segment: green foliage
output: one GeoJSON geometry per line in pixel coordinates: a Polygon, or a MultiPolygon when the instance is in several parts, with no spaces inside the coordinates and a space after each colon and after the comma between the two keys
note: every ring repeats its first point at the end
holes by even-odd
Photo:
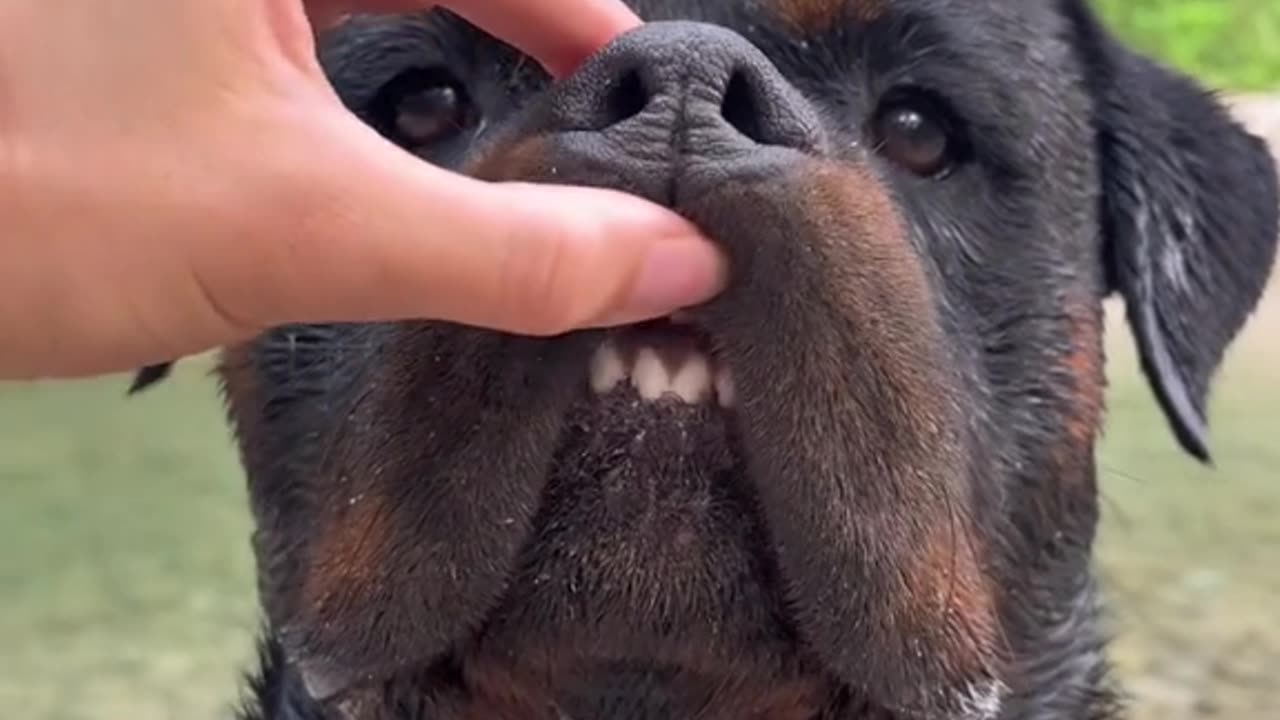
{"type": "Polygon", "coordinates": [[[1095,7],[1119,36],[1171,66],[1191,74],[1214,88],[1229,91],[1256,91],[1280,89],[1280,0],[1092,0],[1095,7]]]}

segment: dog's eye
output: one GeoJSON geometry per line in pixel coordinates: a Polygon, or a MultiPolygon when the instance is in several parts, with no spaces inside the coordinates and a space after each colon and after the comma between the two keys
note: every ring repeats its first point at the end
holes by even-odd
{"type": "Polygon", "coordinates": [[[923,97],[901,95],[895,98],[888,98],[881,105],[873,119],[874,144],[879,153],[913,173],[925,177],[937,176],[947,170],[956,160],[955,146],[947,116],[935,103],[923,97]]]}
{"type": "Polygon", "coordinates": [[[415,144],[427,144],[452,132],[463,125],[464,117],[461,93],[455,87],[445,85],[425,88],[403,98],[396,115],[395,126],[398,133],[415,144]]]}
{"type": "Polygon", "coordinates": [[[433,145],[445,141],[474,126],[477,120],[477,114],[465,87],[446,71],[435,68],[415,68],[402,73],[383,86],[372,103],[370,109],[374,122],[383,133],[399,144],[413,148],[433,145]]]}

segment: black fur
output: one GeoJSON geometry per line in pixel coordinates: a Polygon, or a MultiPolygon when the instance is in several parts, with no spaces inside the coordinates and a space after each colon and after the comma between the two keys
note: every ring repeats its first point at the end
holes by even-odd
{"type": "MultiPolygon", "coordinates": [[[[1101,299],[1115,291],[1125,297],[1144,369],[1182,447],[1207,460],[1206,399],[1215,368],[1261,294],[1276,253],[1277,183],[1271,155],[1196,84],[1117,44],[1080,0],[805,0],[737,1],[635,0],[651,24],[622,38],[555,85],[532,63],[451,15],[353,20],[324,40],[320,56],[344,102],[370,124],[403,143],[386,114],[392,80],[414,67],[455,75],[486,122],[412,152],[483,178],[611,186],[667,205],[698,223],[728,254],[734,278],[725,294],[689,315],[739,385],[736,410],[643,403],[626,393],[595,399],[585,387],[588,361],[605,330],[535,340],[430,322],[281,328],[227,352],[222,375],[249,482],[266,631],[245,720],[668,719],[944,717],[1014,720],[1107,720],[1122,712],[1108,676],[1091,562],[1097,507],[1093,450],[1102,412],[1101,299]],[[908,96],[951,138],[950,167],[921,175],[894,161],[876,130],[886,102],[908,96]]],[[[149,368],[136,390],[168,372],[149,368]]]]}
{"type": "Polygon", "coordinates": [[[1110,286],[1123,295],[1145,370],[1183,448],[1202,460],[1210,460],[1205,412],[1211,377],[1231,339],[1238,333],[1266,284],[1275,254],[1276,203],[1277,181],[1272,156],[1261,139],[1238,131],[1228,114],[1205,89],[1110,40],[1077,7],[1074,17],[1080,29],[1081,46],[1090,70],[1088,80],[1096,99],[1100,127],[1099,150],[1104,169],[1103,200],[1110,286]],[[1224,191],[1245,182],[1243,192],[1224,191]]]}

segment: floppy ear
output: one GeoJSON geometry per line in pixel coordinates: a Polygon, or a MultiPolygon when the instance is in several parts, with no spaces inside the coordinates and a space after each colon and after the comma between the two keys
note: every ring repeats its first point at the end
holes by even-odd
{"type": "Polygon", "coordinates": [[[1080,0],[1065,3],[1074,21],[1095,101],[1095,122],[1102,174],[1102,230],[1110,291],[1123,295],[1142,367],[1182,448],[1202,461],[1209,463],[1206,408],[1211,380],[1226,350],[1254,308],[1266,286],[1276,252],[1278,201],[1275,162],[1265,143],[1239,126],[1215,97],[1189,79],[1129,50],[1111,37],[1080,0]]]}
{"type": "Polygon", "coordinates": [[[172,369],[172,363],[160,363],[146,366],[135,372],[133,380],[126,394],[131,396],[142,392],[167,378],[172,369]]]}

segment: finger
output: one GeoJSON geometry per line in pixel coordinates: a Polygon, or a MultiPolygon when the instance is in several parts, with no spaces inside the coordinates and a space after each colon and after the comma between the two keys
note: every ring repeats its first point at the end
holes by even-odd
{"type": "Polygon", "coordinates": [[[319,31],[327,30],[341,23],[351,15],[357,13],[395,13],[429,9],[435,5],[435,1],[419,0],[369,0],[365,1],[355,0],[302,0],[307,15],[314,28],[319,31]]]}
{"type": "Polygon", "coordinates": [[[301,194],[266,210],[290,219],[288,242],[266,240],[236,259],[237,268],[216,257],[204,282],[230,314],[269,325],[291,322],[351,322],[419,318],[444,320],[524,334],[554,335],[578,328],[626,323],[660,316],[710,298],[723,285],[724,271],[721,255],[691,225],[671,212],[634,197],[609,191],[544,185],[492,184],[448,173],[402,152],[356,122],[341,116],[328,120],[324,136],[298,143],[295,155],[276,153],[279,182],[263,197],[279,197],[296,187],[301,194]],[[318,160],[313,148],[329,148],[318,160]]]}
{"type": "Polygon", "coordinates": [[[562,77],[570,73],[584,60],[620,34],[637,26],[642,21],[620,0],[447,0],[443,2],[429,2],[425,0],[319,0],[307,3],[314,22],[332,24],[346,14],[356,12],[397,12],[441,6],[446,7],[539,61],[553,76],[562,77]]]}
{"type": "Polygon", "coordinates": [[[640,25],[640,19],[619,0],[580,0],[571,4],[561,0],[511,0],[480,2],[450,0],[443,4],[482,28],[525,52],[539,61],[553,76],[562,77],[571,73],[586,58],[593,54],[618,35],[640,25]]]}

